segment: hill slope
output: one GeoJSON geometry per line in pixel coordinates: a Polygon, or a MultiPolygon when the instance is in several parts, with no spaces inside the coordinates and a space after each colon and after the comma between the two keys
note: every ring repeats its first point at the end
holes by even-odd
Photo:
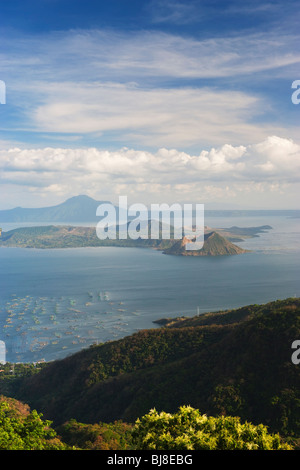
{"type": "Polygon", "coordinates": [[[72,418],[88,423],[102,421],[109,422],[119,418],[130,423],[154,407],[158,410],[173,412],[180,406],[185,404],[200,409],[201,413],[238,415],[243,419],[256,423],[263,422],[273,431],[296,435],[300,433],[300,367],[291,362],[291,343],[300,337],[300,299],[288,299],[263,305],[254,305],[226,312],[212,313],[181,321],[165,328],[142,331],[120,340],[89,348],[65,359],[50,363],[37,374],[24,380],[14,392],[15,398],[21,399],[58,424],[72,418]]]}
{"type": "Polygon", "coordinates": [[[208,232],[204,236],[204,243],[202,249],[198,250],[187,250],[186,245],[192,241],[185,237],[181,240],[176,242],[169,248],[163,251],[166,254],[178,255],[187,256],[215,256],[232,255],[245,253],[248,251],[241,248],[227,240],[222,236],[215,231],[208,232]]]}

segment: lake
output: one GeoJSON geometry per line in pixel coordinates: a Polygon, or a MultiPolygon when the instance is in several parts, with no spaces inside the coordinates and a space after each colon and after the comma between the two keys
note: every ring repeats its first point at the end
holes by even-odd
{"type": "MultiPolygon", "coordinates": [[[[141,329],[158,327],[153,321],[162,317],[191,316],[204,312],[221,310],[296,296],[300,297],[300,241],[300,219],[282,216],[244,217],[212,217],[205,220],[206,225],[213,227],[251,227],[269,224],[273,228],[259,236],[237,244],[253,251],[242,255],[217,257],[190,257],[168,256],[152,249],[132,248],[112,248],[108,247],[43,250],[15,248],[0,248],[0,339],[6,344],[6,360],[12,362],[34,362],[42,360],[48,361],[65,357],[93,344],[117,339],[133,333],[141,329]]],[[[3,231],[14,227],[7,224],[2,224],[3,231]]]]}

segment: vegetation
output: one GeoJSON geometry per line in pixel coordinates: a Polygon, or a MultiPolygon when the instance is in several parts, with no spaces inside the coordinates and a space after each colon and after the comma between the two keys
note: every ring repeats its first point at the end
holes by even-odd
{"type": "Polygon", "coordinates": [[[253,424],[246,422],[242,424],[239,418],[228,416],[208,417],[205,415],[201,415],[199,411],[189,406],[183,406],[174,414],[163,412],[159,413],[154,409],[137,421],[133,431],[133,438],[138,449],[147,450],[291,450],[292,446],[282,442],[279,435],[275,435],[269,434],[266,427],[262,425],[254,426],[253,424]]]}
{"type": "Polygon", "coordinates": [[[183,406],[174,414],[162,412],[159,413],[154,409],[137,420],[133,425],[122,422],[89,424],[79,423],[74,419],[60,426],[56,430],[51,427],[51,421],[42,421],[42,415],[35,410],[30,412],[29,407],[13,399],[1,396],[0,401],[0,450],[168,450],[289,450],[294,449],[290,444],[284,443],[278,434],[270,434],[264,425],[255,426],[249,422],[241,423],[240,418],[228,416],[208,417],[189,406],[183,406]]]}
{"type": "Polygon", "coordinates": [[[74,418],[68,422],[58,427],[57,431],[65,443],[78,449],[89,450],[127,450],[134,449],[132,434],[133,425],[128,424],[121,421],[116,421],[113,423],[101,423],[90,424],[78,423],[74,418]]]}
{"type": "MultiPolygon", "coordinates": [[[[210,313],[193,317],[161,320],[163,327],[138,332],[122,339],[90,347],[64,359],[37,365],[15,365],[12,373],[12,365],[2,366],[0,376],[0,393],[22,401],[54,423],[54,427],[68,445],[74,445],[80,448],[101,448],[122,449],[136,445],[144,445],[141,440],[131,441],[130,429],[137,419],[149,414],[149,410],[156,408],[158,413],[176,414],[179,407],[190,406],[201,414],[216,418],[239,417],[240,421],[258,426],[262,423],[272,434],[278,434],[295,447],[299,447],[300,425],[300,367],[291,362],[293,340],[300,338],[300,298],[291,298],[262,305],[252,305],[237,309],[210,313]]],[[[271,440],[260,427],[263,445],[275,446],[278,440],[271,440]]],[[[238,421],[233,420],[230,426],[239,429],[238,421]]],[[[214,446],[215,437],[209,436],[207,440],[214,446]]],[[[218,423],[209,418],[210,425],[218,423]]],[[[149,424],[145,417],[143,424],[149,424]]]]}
{"type": "Polygon", "coordinates": [[[70,448],[59,440],[55,430],[51,428],[51,421],[42,421],[42,416],[35,411],[29,412],[27,407],[19,403],[1,396],[0,403],[0,450],[66,450],[70,448]]]}
{"type": "Polygon", "coordinates": [[[19,383],[23,382],[24,378],[29,377],[39,372],[42,368],[47,366],[47,363],[38,363],[34,364],[30,363],[10,363],[8,362],[4,364],[0,364],[0,390],[3,395],[9,395],[12,389],[18,389],[19,383]]]}

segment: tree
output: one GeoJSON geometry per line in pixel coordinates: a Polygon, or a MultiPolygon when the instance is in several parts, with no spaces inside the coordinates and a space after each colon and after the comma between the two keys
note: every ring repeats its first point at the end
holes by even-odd
{"type": "Polygon", "coordinates": [[[239,417],[226,416],[210,417],[189,406],[183,406],[179,408],[178,412],[173,414],[164,412],[159,413],[154,409],[136,421],[133,431],[133,435],[134,443],[137,449],[146,450],[266,450],[291,450],[292,447],[281,442],[279,434],[269,434],[266,427],[262,424],[256,425],[246,422],[242,424],[239,417]]]}
{"type": "Polygon", "coordinates": [[[2,401],[0,404],[0,450],[66,450],[67,446],[60,441],[55,432],[51,427],[51,421],[44,421],[40,418],[43,417],[34,410],[25,416],[18,415],[9,402],[2,401]]]}

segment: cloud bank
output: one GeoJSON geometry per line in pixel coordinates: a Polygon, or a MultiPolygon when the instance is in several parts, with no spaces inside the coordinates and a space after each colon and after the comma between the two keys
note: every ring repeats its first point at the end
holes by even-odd
{"type": "Polygon", "coordinates": [[[225,196],[233,201],[241,195],[250,194],[255,200],[255,194],[267,192],[280,195],[288,188],[292,195],[291,186],[299,184],[300,174],[300,146],[291,140],[275,136],[271,136],[259,143],[247,146],[235,146],[228,144],[202,151],[197,155],[193,155],[173,149],[160,148],[156,153],[125,148],[116,151],[100,150],[96,148],[54,148],[26,149],[14,148],[0,151],[0,180],[2,185],[24,188],[34,194],[51,198],[51,194],[67,197],[74,194],[87,193],[96,198],[110,198],[114,200],[120,195],[124,194],[136,201],[149,203],[169,199],[172,203],[176,197],[177,201],[203,199],[202,203],[216,200],[221,201],[225,196]]]}

